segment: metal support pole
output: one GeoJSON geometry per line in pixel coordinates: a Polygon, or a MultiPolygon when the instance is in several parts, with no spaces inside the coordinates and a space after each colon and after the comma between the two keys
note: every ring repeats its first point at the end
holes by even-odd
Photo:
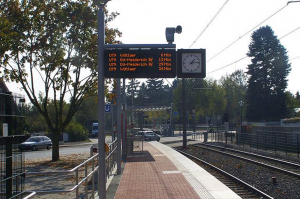
{"type": "Polygon", "coordinates": [[[288,133],[284,132],[285,138],[285,151],[287,157],[287,134],[288,133]]]}
{"type": "MultiPolygon", "coordinates": [[[[5,177],[7,178],[6,185],[6,198],[11,198],[13,195],[13,189],[12,174],[13,173],[12,170],[13,167],[12,162],[12,136],[10,136],[5,138],[6,146],[5,150],[6,152],[6,161],[5,159],[6,165],[5,163],[6,169],[6,175],[5,177]]],[[[10,131],[9,133],[11,133],[10,131]]]]}
{"type": "Polygon", "coordinates": [[[275,155],[277,151],[277,133],[275,131],[274,135],[275,133],[275,148],[274,146],[275,150],[275,155]]]}
{"type": "Polygon", "coordinates": [[[117,148],[118,152],[117,161],[117,173],[118,175],[121,174],[121,95],[120,82],[120,78],[118,78],[117,81],[117,148]]]}
{"type": "Polygon", "coordinates": [[[185,149],[187,146],[187,142],[186,127],[186,118],[185,103],[185,80],[186,79],[182,78],[182,107],[183,117],[182,115],[183,123],[183,148],[185,149]]]}
{"type": "Polygon", "coordinates": [[[76,199],[80,198],[79,197],[79,189],[78,185],[79,181],[78,177],[79,177],[78,173],[78,169],[76,169],[75,175],[76,181],[75,179],[76,182],[76,186],[77,184],[76,189],[76,199]]]}
{"type": "Polygon", "coordinates": [[[125,160],[126,155],[125,151],[126,153],[126,140],[125,142],[126,136],[125,137],[126,128],[126,124],[125,115],[126,117],[125,105],[126,101],[125,103],[126,98],[125,89],[125,78],[123,78],[122,95],[122,105],[123,103],[122,108],[123,106],[122,111],[123,118],[122,119],[123,125],[122,144],[122,159],[125,160]]]}
{"type": "Polygon", "coordinates": [[[299,159],[299,133],[297,133],[297,153],[299,159]]]}
{"type": "Polygon", "coordinates": [[[98,173],[98,197],[102,199],[106,199],[106,181],[105,156],[105,112],[104,107],[105,109],[104,80],[104,54],[105,32],[105,22],[104,20],[105,16],[104,9],[104,5],[100,3],[99,2],[98,19],[98,54],[97,58],[98,74],[98,126],[98,164],[99,168],[98,173]]]}
{"type": "Polygon", "coordinates": [[[240,133],[242,133],[242,105],[239,107],[241,107],[241,111],[240,122],[240,133]]]}

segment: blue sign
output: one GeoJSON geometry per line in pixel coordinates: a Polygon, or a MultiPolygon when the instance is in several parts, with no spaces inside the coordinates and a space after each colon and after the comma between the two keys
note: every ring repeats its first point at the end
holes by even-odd
{"type": "Polygon", "coordinates": [[[106,104],[105,107],[105,112],[107,113],[111,112],[111,105],[110,104],[106,104]]]}
{"type": "Polygon", "coordinates": [[[178,114],[179,113],[175,111],[174,113],[173,111],[173,116],[177,116],[178,114]]]}

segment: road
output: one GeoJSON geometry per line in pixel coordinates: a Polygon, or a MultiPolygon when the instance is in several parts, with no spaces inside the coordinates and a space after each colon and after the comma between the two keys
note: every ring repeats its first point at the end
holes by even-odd
{"type": "MultiPolygon", "coordinates": [[[[90,139],[91,141],[90,143],[80,144],[74,144],[74,146],[73,147],[71,143],[66,143],[69,145],[67,146],[60,146],[60,155],[76,154],[79,153],[90,152],[90,148],[92,145],[97,143],[97,139],[90,139]]],[[[40,149],[36,151],[25,151],[25,160],[29,159],[44,158],[48,157],[52,157],[52,147],[50,150],[42,149],[40,149]]]]}
{"type": "MultiPolygon", "coordinates": [[[[60,152],[59,150],[60,155],[76,154],[77,153],[89,152],[92,144],[90,145],[80,146],[64,147],[60,147],[60,152]]],[[[50,150],[44,149],[40,149],[36,151],[25,151],[25,160],[29,159],[44,158],[48,157],[52,157],[52,147],[50,150]]]]}

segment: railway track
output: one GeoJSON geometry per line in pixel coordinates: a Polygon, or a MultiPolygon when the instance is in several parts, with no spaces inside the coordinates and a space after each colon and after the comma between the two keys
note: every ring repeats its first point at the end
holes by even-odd
{"type": "Polygon", "coordinates": [[[199,147],[203,149],[209,150],[229,156],[236,158],[256,164],[260,166],[263,166],[273,170],[281,172],[287,175],[289,175],[297,178],[300,179],[300,164],[270,157],[265,156],[257,154],[239,150],[222,147],[214,145],[206,144],[198,144],[193,146],[199,147]]]}
{"type": "MultiPolygon", "coordinates": [[[[185,149],[183,151],[213,165],[238,178],[250,185],[257,188],[263,192],[274,198],[287,199],[293,198],[294,199],[300,199],[300,191],[299,164],[255,154],[251,154],[247,152],[234,150],[222,147],[210,146],[206,144],[196,144],[194,145],[190,145],[185,149]]],[[[248,198],[247,196],[242,198],[248,198]]]]}
{"type": "Polygon", "coordinates": [[[201,159],[183,151],[175,149],[176,150],[181,153],[188,157],[204,168],[218,179],[242,198],[253,199],[263,199],[261,198],[267,199],[274,198],[272,197],[240,179],[221,169],[205,161],[201,160],[201,159]]]}

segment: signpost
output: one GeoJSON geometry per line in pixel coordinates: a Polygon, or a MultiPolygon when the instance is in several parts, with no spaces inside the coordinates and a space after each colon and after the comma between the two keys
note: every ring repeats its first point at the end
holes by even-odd
{"type": "Polygon", "coordinates": [[[119,49],[114,49],[110,50],[108,49],[104,51],[104,65],[105,63],[104,76],[107,78],[176,78],[176,53],[175,49],[151,49],[141,50],[119,49]]]}
{"type": "Polygon", "coordinates": [[[105,107],[105,111],[106,113],[110,113],[111,111],[111,105],[110,104],[106,104],[105,107]]]}
{"type": "Polygon", "coordinates": [[[177,116],[178,114],[178,112],[174,111],[173,114],[173,116],[177,116]]]}

